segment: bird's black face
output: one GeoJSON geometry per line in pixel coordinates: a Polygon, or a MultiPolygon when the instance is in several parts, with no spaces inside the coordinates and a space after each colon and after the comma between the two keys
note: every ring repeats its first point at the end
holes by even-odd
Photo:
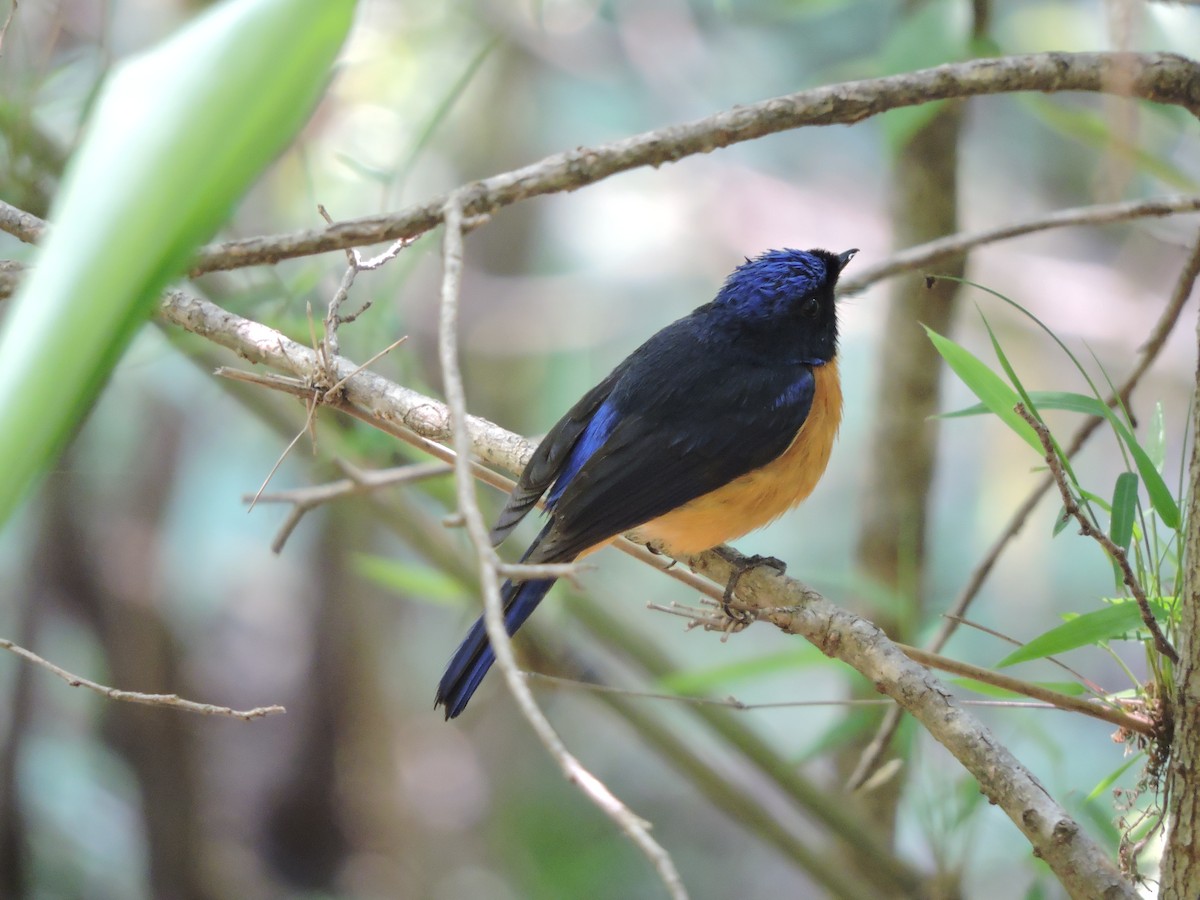
{"type": "Polygon", "coordinates": [[[850,250],[838,255],[818,248],[808,251],[785,249],[769,251],[739,266],[729,277],[713,302],[712,308],[727,325],[757,344],[767,343],[771,352],[783,351],[792,359],[811,362],[827,362],[837,354],[837,320],[834,297],[834,290],[841,271],[858,250],[850,250]]]}

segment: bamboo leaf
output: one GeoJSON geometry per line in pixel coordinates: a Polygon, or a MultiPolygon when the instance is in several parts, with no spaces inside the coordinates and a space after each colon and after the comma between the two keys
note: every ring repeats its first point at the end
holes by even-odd
{"type": "Polygon", "coordinates": [[[1115,544],[1123,549],[1128,550],[1131,543],[1137,508],[1138,476],[1132,472],[1123,472],[1117,477],[1114,487],[1110,524],[1110,538],[1115,544]]]}
{"type": "Polygon", "coordinates": [[[963,383],[980,399],[987,410],[996,415],[1041,455],[1042,451],[1041,443],[1031,426],[1013,410],[1021,399],[1018,394],[985,364],[964,347],[926,327],[926,332],[938,352],[963,383]]]}
{"type": "Polygon", "coordinates": [[[292,140],[319,98],[353,17],[354,0],[227,0],[199,16],[155,48],[120,63],[102,87],[79,148],[70,161],[49,215],[53,225],[30,274],[12,301],[0,338],[0,383],[10,386],[0,397],[0,523],[6,520],[36,477],[59,453],[167,282],[181,273],[196,246],[213,234],[257,175],[292,140]]]}
{"type": "MultiPolygon", "coordinates": [[[[1099,644],[1104,641],[1118,638],[1143,626],[1139,607],[1132,600],[1113,604],[1092,612],[1079,615],[1035,638],[997,663],[997,668],[1003,668],[1017,663],[1059,654],[1079,647],[1099,644]]],[[[1165,620],[1168,615],[1159,603],[1151,603],[1156,619],[1165,620]]]]}

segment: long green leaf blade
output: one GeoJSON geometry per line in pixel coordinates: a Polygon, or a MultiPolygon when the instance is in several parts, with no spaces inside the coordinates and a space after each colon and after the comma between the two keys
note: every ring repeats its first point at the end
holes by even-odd
{"type": "MultiPolygon", "coordinates": [[[[1143,625],[1137,603],[1130,601],[1113,604],[1098,610],[1077,616],[1035,638],[997,663],[997,667],[1002,668],[1018,663],[1057,654],[1083,646],[1094,645],[1104,641],[1117,638],[1143,625]]],[[[1151,604],[1157,618],[1167,616],[1159,604],[1151,604]]]]}
{"type": "Polygon", "coordinates": [[[964,347],[927,327],[925,331],[939,353],[959,378],[980,400],[987,409],[1001,419],[1040,455],[1043,451],[1039,439],[1031,426],[1013,410],[1020,401],[1019,395],[985,364],[964,347]]]}
{"type": "Polygon", "coordinates": [[[49,217],[54,224],[29,277],[13,300],[0,339],[0,382],[8,386],[0,398],[0,524],[7,519],[38,473],[56,457],[166,283],[181,273],[195,247],[213,234],[254,179],[299,130],[323,90],[354,14],[354,0],[225,0],[150,51],[121,63],[101,90],[82,143],[69,164],[49,217]]]}
{"type": "Polygon", "coordinates": [[[1111,508],[1110,537],[1115,544],[1125,550],[1129,549],[1135,523],[1137,506],[1138,478],[1137,474],[1132,472],[1121,472],[1115,483],[1111,508]]]}

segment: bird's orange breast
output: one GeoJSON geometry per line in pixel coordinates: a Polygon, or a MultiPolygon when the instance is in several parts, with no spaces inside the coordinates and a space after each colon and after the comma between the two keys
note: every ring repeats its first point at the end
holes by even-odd
{"type": "Polygon", "coordinates": [[[644,540],[662,544],[670,553],[691,554],[714,547],[767,524],[805,499],[813,490],[826,468],[842,416],[842,397],[836,359],[814,369],[814,399],[807,418],[786,451],[773,461],[738,478],[727,484],[635,529],[636,535],[644,540]]]}

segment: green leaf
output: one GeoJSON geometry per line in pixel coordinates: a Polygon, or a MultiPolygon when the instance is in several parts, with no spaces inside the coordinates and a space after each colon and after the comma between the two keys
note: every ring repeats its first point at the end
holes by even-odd
{"type": "Polygon", "coordinates": [[[1125,423],[1105,404],[1096,398],[1078,394],[1059,392],[1035,392],[1033,396],[1043,409],[1054,408],[1105,417],[1128,448],[1147,491],[1152,506],[1167,527],[1175,530],[1179,529],[1181,519],[1178,505],[1154,463],[1125,423]]]}
{"type": "MultiPolygon", "coordinates": [[[[1118,638],[1143,626],[1140,611],[1135,601],[1131,600],[1112,604],[1101,609],[1079,615],[1035,638],[997,663],[999,669],[1018,663],[1057,654],[1083,646],[1095,645],[1108,640],[1118,638]]],[[[1151,607],[1157,620],[1165,621],[1167,614],[1160,603],[1151,602],[1151,607]]]]}
{"type": "Polygon", "coordinates": [[[1109,536],[1115,544],[1125,550],[1129,549],[1136,517],[1138,486],[1139,482],[1137,474],[1132,472],[1123,472],[1117,477],[1113,493],[1109,536]]]}
{"type": "Polygon", "coordinates": [[[1144,446],[1148,457],[1158,472],[1162,473],[1165,465],[1165,424],[1163,407],[1161,401],[1157,401],[1146,430],[1146,436],[1144,446]]]}
{"type": "Polygon", "coordinates": [[[1018,394],[995,373],[969,351],[952,340],[941,335],[926,326],[925,331],[939,353],[963,383],[980,399],[987,410],[996,415],[1033,448],[1040,456],[1043,452],[1041,443],[1032,427],[1013,410],[1021,400],[1018,394]]]}
{"type": "Polygon", "coordinates": [[[665,691],[691,695],[704,693],[711,690],[727,688],[730,683],[756,679],[821,663],[827,658],[811,644],[802,648],[765,656],[755,656],[731,663],[696,670],[674,672],[658,680],[658,686],[665,691]]]}
{"type": "Polygon", "coordinates": [[[427,564],[410,562],[364,553],[355,553],[352,559],[354,571],[362,577],[409,600],[425,601],[437,605],[448,605],[465,597],[467,588],[452,576],[427,564]]]}
{"type": "MultiPolygon", "coordinates": [[[[1152,506],[1167,527],[1178,531],[1181,518],[1179,508],[1154,461],[1127,426],[1112,409],[1097,398],[1071,392],[1032,391],[1029,396],[1041,411],[1053,409],[1103,417],[1110,423],[1128,449],[1148,494],[1152,506]]],[[[994,411],[991,404],[985,403],[943,415],[947,418],[975,415],[994,411]]],[[[1152,434],[1149,442],[1152,447],[1156,439],[1152,434]]]]}
{"type": "Polygon", "coordinates": [[[1051,537],[1057,537],[1070,523],[1074,518],[1067,513],[1065,506],[1060,505],[1058,513],[1055,519],[1051,537]]]}
{"type": "Polygon", "coordinates": [[[126,345],[151,312],[162,288],[183,271],[196,246],[213,234],[257,175],[292,140],[321,95],[354,13],[354,0],[227,0],[201,15],[156,48],[118,64],[101,90],[79,147],[69,163],[50,213],[52,227],[30,274],[11,303],[0,339],[0,382],[9,386],[0,397],[0,523],[6,520],[38,474],[53,461],[93,401],[126,345]]]}
{"type": "Polygon", "coordinates": [[[1133,756],[1114,771],[1100,781],[1092,790],[1085,799],[1090,801],[1095,799],[1105,792],[1132,766],[1136,763],[1144,762],[1144,754],[1140,753],[1133,756]]]}

